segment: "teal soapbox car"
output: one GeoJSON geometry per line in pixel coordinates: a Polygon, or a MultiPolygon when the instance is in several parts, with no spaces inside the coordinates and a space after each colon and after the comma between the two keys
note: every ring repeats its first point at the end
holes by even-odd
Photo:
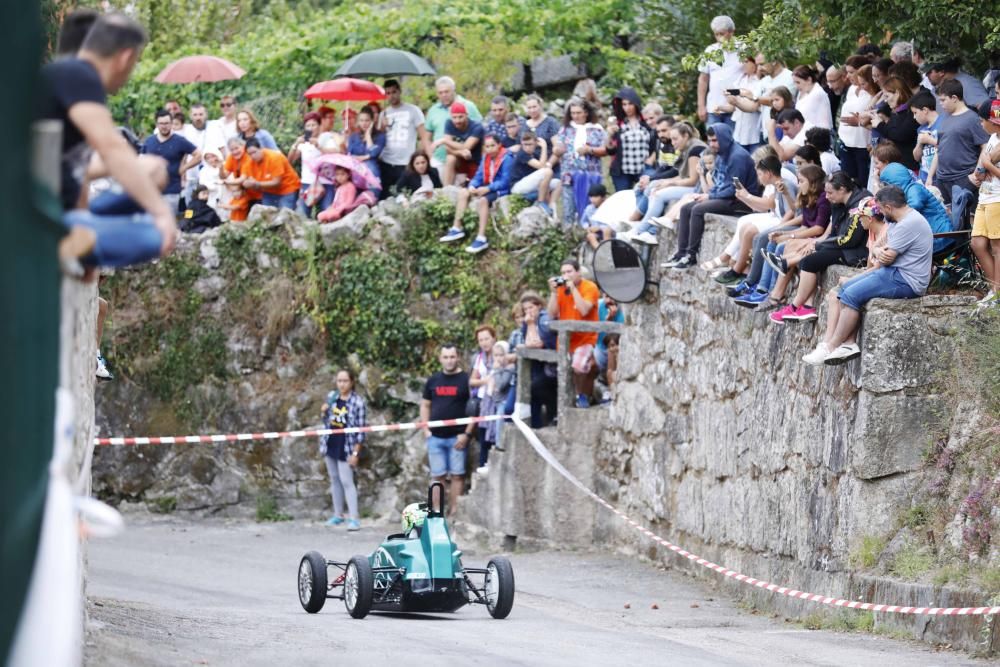
{"type": "Polygon", "coordinates": [[[343,599],[348,613],[357,620],[363,618],[371,611],[412,612],[452,612],[467,604],[484,604],[493,618],[502,619],[508,616],[512,608],[515,588],[513,570],[508,559],[501,556],[492,557],[485,568],[467,568],[462,565],[461,552],[451,538],[445,518],[443,485],[435,481],[429,488],[427,503],[409,507],[404,513],[404,532],[388,536],[371,555],[356,555],[346,562],[327,560],[317,551],[309,551],[300,561],[297,584],[300,603],[307,613],[316,613],[322,609],[327,599],[343,599]]]}

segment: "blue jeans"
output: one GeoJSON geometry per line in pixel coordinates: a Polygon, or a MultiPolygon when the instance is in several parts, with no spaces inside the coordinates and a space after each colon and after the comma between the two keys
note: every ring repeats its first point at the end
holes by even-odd
{"type": "Polygon", "coordinates": [[[640,174],[611,173],[611,179],[616,192],[632,189],[638,181],[641,175],[640,174]]]}
{"type": "Polygon", "coordinates": [[[878,268],[871,272],[857,276],[846,282],[841,288],[838,296],[843,306],[859,311],[864,304],[875,298],[902,299],[912,299],[920,296],[903,278],[899,270],[892,266],[878,268]]]}
{"type": "Polygon", "coordinates": [[[783,232],[797,229],[797,227],[784,225],[765,232],[761,232],[754,237],[751,254],[751,264],[750,271],[746,279],[747,284],[752,285],[760,283],[763,269],[769,267],[761,254],[761,249],[767,249],[770,243],[768,235],[773,232],[783,232]]]}
{"type": "Polygon", "coordinates": [[[717,123],[726,123],[731,129],[735,129],[735,122],[732,118],[732,113],[716,114],[709,113],[706,120],[706,128],[711,125],[717,123]]]}
{"type": "Polygon", "coordinates": [[[143,214],[116,216],[99,216],[85,210],[72,210],[64,214],[63,223],[68,227],[76,225],[87,227],[93,230],[98,238],[91,254],[81,260],[84,265],[117,268],[143,263],[159,257],[164,235],[153,225],[151,216],[143,214]]]}
{"type": "Polygon", "coordinates": [[[649,197],[648,206],[641,222],[637,227],[637,232],[651,232],[655,233],[656,227],[649,219],[661,216],[664,212],[668,205],[680,199],[687,194],[694,192],[695,188],[686,186],[670,186],[660,189],[649,197]]]}
{"type": "MultiPolygon", "coordinates": [[[[761,276],[756,285],[758,290],[765,290],[770,292],[777,280],[778,274],[765,259],[761,255],[760,260],[763,266],[761,276]]],[[[785,248],[785,243],[777,244],[770,241],[766,247],[766,251],[774,253],[781,257],[785,248]]]]}
{"type": "Polygon", "coordinates": [[[296,201],[296,210],[305,217],[310,218],[315,218],[314,210],[322,211],[329,207],[332,203],[335,195],[335,188],[331,185],[323,185],[324,193],[322,197],[311,207],[307,207],[303,198],[310,186],[304,183],[296,201]]]}
{"type": "Polygon", "coordinates": [[[457,442],[457,436],[444,438],[431,435],[427,439],[428,454],[431,477],[442,477],[449,473],[453,475],[465,475],[466,449],[459,450],[454,447],[457,442]]]}
{"type": "Polygon", "coordinates": [[[263,193],[261,204],[263,205],[295,210],[297,201],[299,196],[299,192],[295,192],[282,195],[277,194],[263,193]]]}

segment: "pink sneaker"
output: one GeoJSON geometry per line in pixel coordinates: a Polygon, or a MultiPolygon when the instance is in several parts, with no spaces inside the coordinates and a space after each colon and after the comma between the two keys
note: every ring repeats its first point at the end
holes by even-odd
{"type": "Polygon", "coordinates": [[[789,304],[776,311],[769,314],[769,317],[773,324],[784,324],[785,319],[793,315],[796,311],[793,305],[789,304]]]}
{"type": "Polygon", "coordinates": [[[817,319],[818,315],[816,309],[813,307],[803,305],[805,306],[793,309],[793,314],[785,315],[785,320],[792,321],[808,321],[817,319]]]}

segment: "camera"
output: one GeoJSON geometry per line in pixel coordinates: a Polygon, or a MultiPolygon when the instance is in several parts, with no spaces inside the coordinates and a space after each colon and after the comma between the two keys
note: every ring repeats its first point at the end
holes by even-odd
{"type": "Polygon", "coordinates": [[[558,276],[553,278],[555,285],[560,287],[566,285],[566,279],[560,276],[558,276]]]}

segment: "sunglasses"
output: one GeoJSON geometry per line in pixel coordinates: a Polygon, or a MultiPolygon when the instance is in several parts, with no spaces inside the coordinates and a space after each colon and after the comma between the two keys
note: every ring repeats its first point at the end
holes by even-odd
{"type": "Polygon", "coordinates": [[[231,107],[235,104],[231,102],[223,102],[219,105],[223,108],[231,107]]]}

